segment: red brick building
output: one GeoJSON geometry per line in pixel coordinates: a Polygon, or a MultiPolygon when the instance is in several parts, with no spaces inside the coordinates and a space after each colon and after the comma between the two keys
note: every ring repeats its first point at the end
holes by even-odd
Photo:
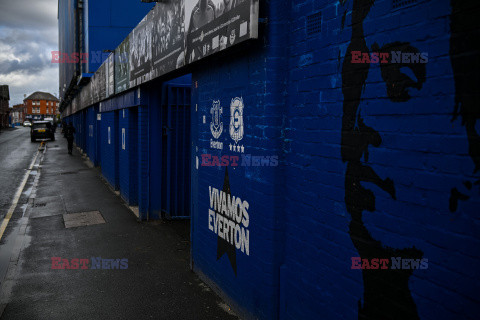
{"type": "Polygon", "coordinates": [[[22,125],[25,120],[25,108],[24,104],[17,104],[19,105],[14,105],[10,113],[11,123],[15,125],[22,125]]]}
{"type": "Polygon", "coordinates": [[[56,97],[49,93],[45,92],[36,92],[24,99],[25,113],[25,119],[36,120],[42,120],[46,118],[55,118],[59,113],[58,109],[59,105],[59,101],[56,97]]]}

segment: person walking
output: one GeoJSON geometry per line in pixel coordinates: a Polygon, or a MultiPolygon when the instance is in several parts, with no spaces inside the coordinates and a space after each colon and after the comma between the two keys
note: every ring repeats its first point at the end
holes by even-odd
{"type": "Polygon", "coordinates": [[[71,154],[72,154],[73,146],[74,135],[76,132],[71,122],[66,126],[65,131],[65,138],[67,139],[68,145],[68,153],[71,154]]]}

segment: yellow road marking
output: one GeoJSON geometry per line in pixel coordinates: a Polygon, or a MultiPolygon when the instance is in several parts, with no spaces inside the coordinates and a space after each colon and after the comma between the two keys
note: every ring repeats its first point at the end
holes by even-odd
{"type": "Polygon", "coordinates": [[[6,215],[0,227],[0,240],[1,240],[8,224],[18,204],[18,202],[25,186],[27,182],[29,176],[32,170],[38,156],[39,152],[40,151],[37,151],[31,163],[24,176],[23,180],[16,193],[14,197],[14,199],[6,215]]]}

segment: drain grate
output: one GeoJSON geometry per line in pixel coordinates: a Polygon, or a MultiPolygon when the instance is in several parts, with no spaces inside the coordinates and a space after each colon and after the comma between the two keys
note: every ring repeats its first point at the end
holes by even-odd
{"type": "Polygon", "coordinates": [[[45,207],[46,205],[46,203],[36,203],[35,202],[34,207],[45,207]]]}
{"type": "Polygon", "coordinates": [[[83,212],[67,214],[63,215],[64,220],[65,228],[69,228],[76,227],[93,225],[106,223],[103,217],[99,211],[89,211],[87,212],[83,212]]]}

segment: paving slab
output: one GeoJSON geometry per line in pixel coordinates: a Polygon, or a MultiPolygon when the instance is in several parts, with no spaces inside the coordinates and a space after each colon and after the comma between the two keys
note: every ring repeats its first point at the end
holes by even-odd
{"type": "Polygon", "coordinates": [[[75,213],[63,214],[64,223],[66,228],[70,228],[77,227],[86,226],[98,224],[105,223],[105,221],[103,217],[99,211],[91,211],[87,212],[83,212],[75,213]]]}
{"type": "Polygon", "coordinates": [[[47,197],[37,197],[32,201],[32,205],[29,211],[28,216],[31,218],[37,218],[63,214],[65,213],[65,208],[63,200],[60,196],[49,196],[47,197]]]}

